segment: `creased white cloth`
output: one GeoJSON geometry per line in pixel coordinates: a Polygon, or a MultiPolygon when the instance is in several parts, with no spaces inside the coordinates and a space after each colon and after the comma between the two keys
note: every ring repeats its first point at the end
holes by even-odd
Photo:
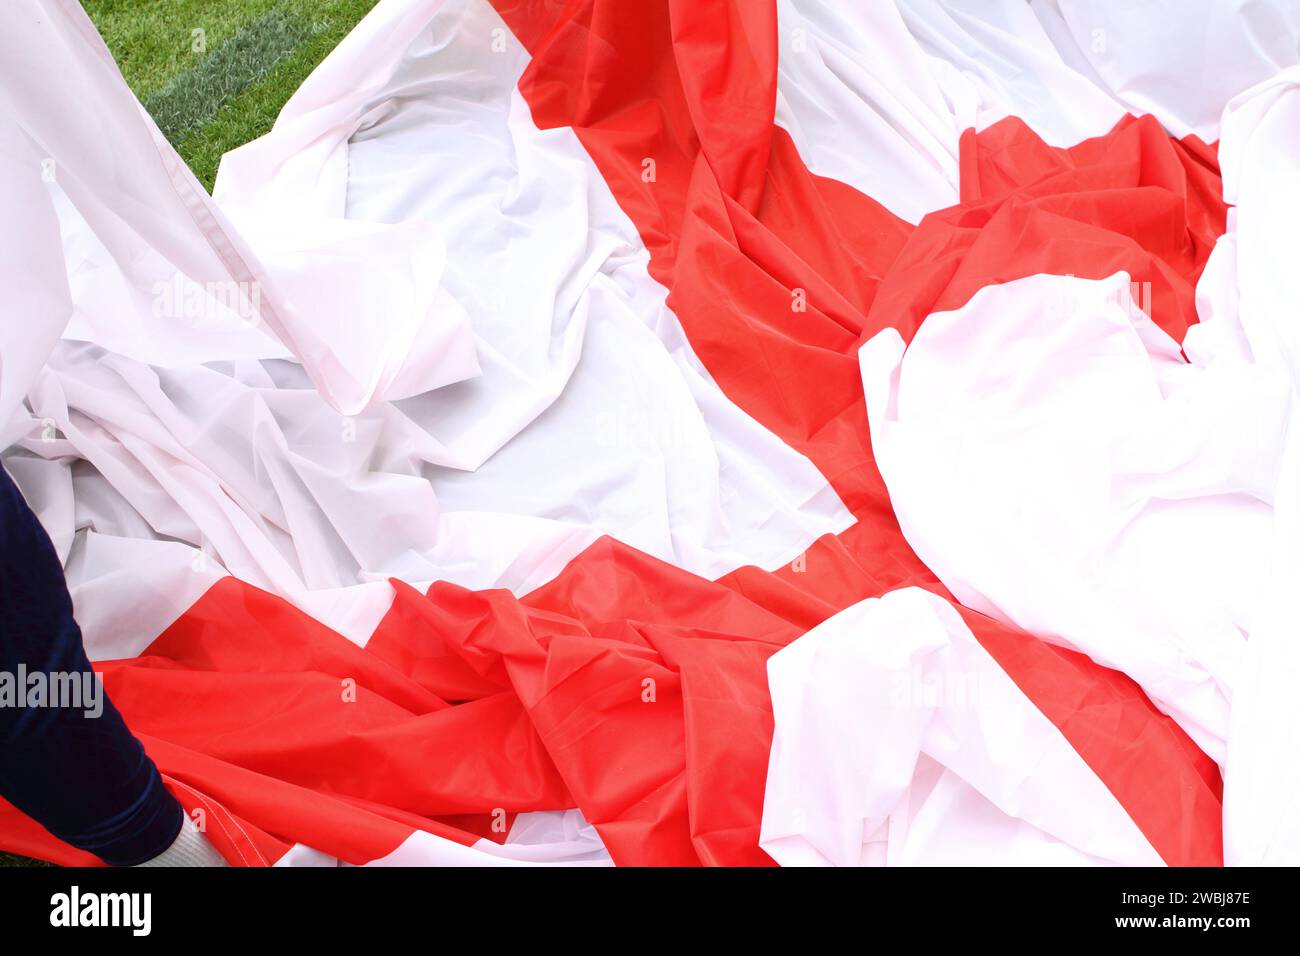
{"type": "Polygon", "coordinates": [[[967,129],[981,130],[1009,116],[1019,117],[1048,144],[1064,148],[1107,132],[1126,114],[1151,114],[1177,138],[1195,134],[1209,143],[1218,138],[1219,117],[1230,98],[1297,62],[1300,33],[1300,5],[1287,0],[954,0],[834,3],[823,0],[777,0],[780,51],[775,122],[789,133],[810,171],[852,185],[910,223],[958,201],[960,138],[967,129]]]}
{"type": "Polygon", "coordinates": [[[760,846],[782,865],[1160,865],[1160,858],[1116,799],[1050,721],[1028,699],[978,643],[951,604],[925,591],[911,587],[861,602],[837,614],[775,654],[767,663],[775,726],[766,785],[760,846]]]}
{"type": "Polygon", "coordinates": [[[1232,100],[1225,113],[1221,151],[1230,228],[1214,250],[1196,291],[1200,320],[1179,348],[1133,303],[1125,273],[1097,281],[1041,275],[983,289],[958,311],[929,315],[905,352],[898,334],[886,329],[863,346],[860,355],[875,452],[904,532],[917,553],[963,604],[1080,651],[1131,676],[1225,772],[1225,856],[1229,863],[1271,863],[1297,859],[1300,711],[1293,689],[1300,680],[1300,562],[1298,414],[1300,287],[1289,251],[1300,205],[1300,68],[1294,68],[1232,100]]]}

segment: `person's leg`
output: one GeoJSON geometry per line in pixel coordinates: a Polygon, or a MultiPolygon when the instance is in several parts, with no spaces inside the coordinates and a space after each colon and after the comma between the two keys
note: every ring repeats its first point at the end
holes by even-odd
{"type": "Polygon", "coordinates": [[[104,692],[87,659],[61,567],[50,540],[6,471],[0,466],[0,795],[65,841],[114,865],[134,865],[153,859],[173,845],[182,831],[183,810],[164,787],[156,767],[104,692]],[[66,692],[74,681],[91,695],[77,706],[59,706],[69,701],[53,698],[57,688],[66,692]],[[35,695],[43,681],[46,688],[43,702],[35,695]]]}

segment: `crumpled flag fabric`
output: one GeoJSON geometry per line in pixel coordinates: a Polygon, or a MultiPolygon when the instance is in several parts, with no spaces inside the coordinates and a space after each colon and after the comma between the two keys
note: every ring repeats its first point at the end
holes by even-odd
{"type": "MultiPolygon", "coordinates": [[[[1216,29],[1218,66],[1201,85],[1176,82],[1210,29],[1166,5],[1142,5],[1143,38],[1161,36],[1160,54],[1134,60],[1131,7],[1066,3],[620,3],[613,0],[383,0],[293,96],[272,133],[226,156],[210,201],[136,106],[75,2],[25,0],[6,8],[5,102],[0,183],[34,239],[2,262],[36,333],[5,333],[1,384],[10,469],[54,539],[104,683],[188,809],[202,811],[226,858],[241,864],[676,864],[1036,862],[1212,864],[1231,861],[1284,860],[1294,843],[1265,835],[1285,815],[1288,766],[1269,767],[1267,730],[1288,713],[1254,688],[1296,672],[1281,635],[1296,616],[1277,585],[1232,622],[1248,632],[1242,674],[1193,703],[1170,690],[1157,641],[1119,653],[1061,625],[1065,603],[1032,617],[970,570],[1030,580],[1014,537],[961,493],[951,447],[922,439],[966,420],[1009,443],[999,507],[1015,506],[1019,398],[1049,414],[1010,374],[1052,360],[1081,384],[1067,411],[1108,375],[1098,331],[1116,330],[1134,396],[1169,402],[1174,378],[1272,322],[1277,388],[1249,406],[1286,421],[1297,366],[1277,310],[1292,282],[1263,249],[1278,227],[1248,184],[1287,181],[1288,102],[1285,77],[1268,86],[1298,28],[1286,4],[1259,4],[1216,29]],[[100,110],[104,167],[78,163],[77,110],[100,110]],[[154,309],[161,290],[199,285],[199,322],[154,309]],[[250,324],[238,299],[212,303],[211,282],[256,291],[265,307],[250,324]],[[1226,819],[1221,765],[1240,739],[1244,772],[1230,781],[1226,819]],[[52,73],[35,89],[11,62],[52,73]],[[932,454],[920,479],[907,470],[918,447],[932,454]]],[[[87,862],[7,806],[0,813],[0,846],[62,862],[87,862]]],[[[1289,496],[1276,494],[1267,574],[1292,582],[1289,496]]],[[[1222,460],[1190,440],[1169,468],[1251,468],[1242,442],[1222,460]]],[[[1179,651],[1191,672],[1241,652],[1237,633],[1179,651]]],[[[1137,593],[1144,636],[1178,628],[1167,601],[1137,593]]],[[[1046,514],[1072,514],[1066,487],[1037,489],[1046,514]]],[[[1229,581],[1210,578],[1205,601],[1237,600],[1229,581]]],[[[1297,462],[1288,443],[1276,464],[1279,490],[1297,462]]],[[[1092,477],[1104,488],[1117,461],[1099,458],[1092,477]]]]}

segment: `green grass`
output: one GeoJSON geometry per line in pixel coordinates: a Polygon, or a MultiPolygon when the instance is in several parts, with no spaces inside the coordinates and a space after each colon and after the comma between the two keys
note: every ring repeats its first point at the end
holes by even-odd
{"type": "Polygon", "coordinates": [[[166,83],[144,98],[143,103],[169,141],[183,144],[188,135],[211,121],[233,98],[246,89],[263,81],[279,62],[291,55],[314,34],[314,25],[293,18],[277,7],[244,25],[215,50],[203,56],[191,67],[174,74],[166,83]]]}
{"type": "Polygon", "coordinates": [[[378,0],[82,0],[129,84],[205,187],[211,189],[222,154],[269,131],[286,99],[378,0]]]}
{"type": "MultiPolygon", "coordinates": [[[[127,82],[203,185],[210,191],[222,154],[269,131],[282,106],[307,76],[378,0],[81,0],[112,53],[127,82]]],[[[0,852],[0,867],[47,865],[16,855],[0,852]]]]}

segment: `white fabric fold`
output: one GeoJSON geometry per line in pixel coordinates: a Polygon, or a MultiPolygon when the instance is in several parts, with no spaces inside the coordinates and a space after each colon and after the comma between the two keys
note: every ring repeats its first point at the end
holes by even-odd
{"type": "Polygon", "coordinates": [[[824,0],[777,0],[779,55],[775,123],[788,132],[810,171],[852,185],[910,223],[958,201],[960,140],[966,130],[981,130],[1008,117],[1018,117],[1051,146],[1067,147],[1108,132],[1126,114],[1152,114],[1176,138],[1194,134],[1209,143],[1218,138],[1219,116],[1232,96],[1298,62],[1300,5],[1284,0],[1030,0],[883,0],[866,3],[831,3],[824,0]]]}
{"type": "Polygon", "coordinates": [[[765,793],[760,846],[782,865],[1160,865],[1159,857],[1119,803],[1068,742],[979,645],[954,608],[941,598],[914,587],[858,603],[830,618],[771,657],[767,663],[775,726],[765,793]]]}

